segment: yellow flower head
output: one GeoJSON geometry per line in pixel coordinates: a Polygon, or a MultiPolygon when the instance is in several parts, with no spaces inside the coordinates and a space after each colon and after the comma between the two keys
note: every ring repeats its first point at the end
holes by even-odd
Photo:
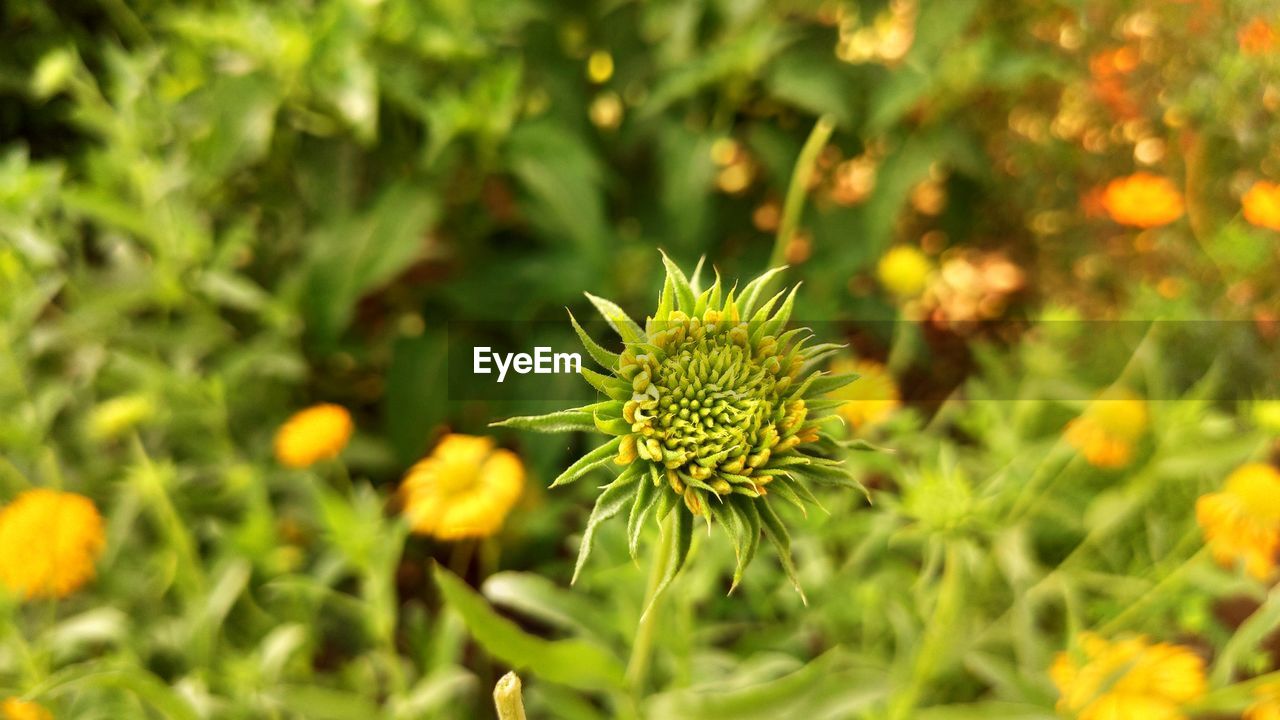
{"type": "Polygon", "coordinates": [[[1254,183],[1242,198],[1242,206],[1245,219],[1253,225],[1270,229],[1280,231],[1280,184],[1263,181],[1259,181],[1254,183]]]}
{"type": "Polygon", "coordinates": [[[345,408],[334,404],[320,404],[305,409],[291,416],[280,428],[275,436],[274,449],[277,460],[283,465],[294,468],[305,468],[320,461],[334,458],[346,447],[354,428],[351,416],[345,408]]]}
{"type": "Polygon", "coordinates": [[[1104,190],[1102,200],[1103,207],[1114,221],[1121,224],[1145,228],[1157,227],[1171,223],[1181,217],[1184,211],[1182,195],[1170,180],[1145,172],[1138,173],[1111,181],[1104,190]]]}
{"type": "Polygon", "coordinates": [[[831,393],[830,398],[846,401],[838,410],[846,421],[855,428],[878,423],[887,417],[900,406],[900,393],[894,378],[882,364],[867,360],[855,361],[846,359],[832,363],[831,373],[857,373],[860,377],[851,383],[831,393]]]}
{"type": "Polygon", "coordinates": [[[1255,691],[1256,702],[1249,707],[1242,716],[1242,720],[1280,720],[1280,682],[1272,682],[1258,687],[1255,691]]]}
{"type": "Polygon", "coordinates": [[[1071,421],[1065,431],[1065,440],[1082,453],[1091,465],[1101,468],[1118,468],[1127,465],[1132,459],[1135,443],[1145,433],[1148,423],[1148,415],[1145,401],[1125,390],[1112,390],[1092,402],[1081,416],[1071,421]]]}
{"type": "Polygon", "coordinates": [[[1050,669],[1050,676],[1060,693],[1058,710],[1073,713],[1078,720],[1111,720],[1115,719],[1178,720],[1185,718],[1180,707],[1201,698],[1206,688],[1203,660],[1189,648],[1166,643],[1151,643],[1144,636],[1109,642],[1093,633],[1082,633],[1079,638],[1079,652],[1059,652],[1050,669]]]}
{"type": "Polygon", "coordinates": [[[443,540],[490,536],[497,532],[522,491],[525,473],[520,459],[510,450],[496,449],[492,438],[455,434],[443,438],[430,456],[416,463],[408,472],[401,486],[405,514],[415,533],[431,535],[443,540]]]}
{"type": "Polygon", "coordinates": [[[27,599],[38,597],[60,598],[71,594],[94,576],[94,564],[105,546],[103,520],[92,502],[82,495],[45,489],[33,489],[21,493],[9,504],[0,510],[0,584],[10,591],[27,599]]]}
{"type": "Polygon", "coordinates": [[[1221,564],[1229,566],[1242,559],[1248,573],[1259,579],[1267,579],[1275,569],[1280,542],[1280,471],[1269,465],[1251,462],[1235,470],[1227,479],[1223,491],[1204,495],[1197,501],[1196,514],[1214,558],[1221,564]]]}
{"type": "Polygon", "coordinates": [[[924,291],[933,268],[932,263],[926,255],[915,247],[903,245],[892,248],[882,256],[877,266],[877,275],[881,284],[896,296],[904,298],[916,297],[924,291]]]}
{"type": "Polygon", "coordinates": [[[0,720],[53,720],[50,712],[38,704],[33,702],[24,701],[10,697],[0,704],[0,720]]]}

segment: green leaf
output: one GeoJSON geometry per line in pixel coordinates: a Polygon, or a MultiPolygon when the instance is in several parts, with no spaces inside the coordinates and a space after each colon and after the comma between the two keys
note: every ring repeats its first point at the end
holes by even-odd
{"type": "Polygon", "coordinates": [[[405,185],[395,185],[382,194],[372,208],[360,215],[320,224],[321,229],[311,236],[307,244],[312,250],[301,309],[307,314],[307,327],[321,342],[333,342],[350,321],[355,304],[364,294],[395,277],[423,254],[425,234],[438,217],[439,207],[435,199],[421,188],[405,185]]]}
{"type": "Polygon", "coordinates": [[[662,489],[656,466],[649,465],[652,481],[648,478],[642,478],[633,503],[628,519],[627,534],[629,551],[632,558],[637,558],[639,543],[644,521],[655,506],[662,489]]]}
{"type": "Polygon", "coordinates": [[[788,266],[784,265],[770,269],[751,281],[743,290],[739,297],[740,316],[744,319],[749,319],[756,310],[756,306],[761,300],[773,278],[786,270],[788,266]]]}
{"type": "Polygon", "coordinates": [[[575,584],[591,552],[596,528],[601,523],[617,515],[627,504],[631,502],[637,491],[637,479],[640,473],[638,465],[633,463],[600,494],[589,518],[581,542],[570,585],[575,584]]]}
{"type": "Polygon", "coordinates": [[[699,720],[707,718],[731,718],[735,720],[773,720],[777,718],[843,718],[868,716],[876,705],[882,702],[889,688],[882,671],[850,660],[846,653],[837,648],[782,676],[745,684],[739,682],[725,683],[719,687],[701,682],[696,689],[684,688],[652,696],[648,701],[645,716],[665,720],[699,720]]]}
{"type": "Polygon", "coordinates": [[[536,416],[517,416],[490,423],[490,427],[504,427],[546,433],[557,433],[577,431],[590,431],[596,429],[594,413],[583,409],[569,409],[536,416]]]}
{"type": "Polygon", "coordinates": [[[378,717],[382,713],[377,704],[363,694],[316,685],[284,685],[276,690],[285,707],[296,712],[299,716],[317,720],[339,720],[358,717],[378,717]]]}
{"type": "Polygon", "coordinates": [[[630,384],[617,378],[600,374],[585,367],[581,367],[579,372],[590,385],[600,392],[616,401],[625,401],[630,399],[633,393],[630,384]]]}
{"type": "Polygon", "coordinates": [[[667,270],[667,278],[671,283],[672,290],[676,291],[676,309],[689,316],[694,310],[694,293],[684,272],[672,259],[667,257],[667,251],[659,250],[662,254],[662,264],[667,270]]]}
{"type": "Polygon", "coordinates": [[[551,641],[526,633],[511,621],[495,613],[487,602],[453,574],[437,566],[433,575],[448,605],[459,613],[475,639],[490,655],[517,670],[530,672],[547,681],[586,690],[621,689],[624,683],[621,664],[616,657],[594,644],[579,640],[565,640],[551,641]]]}
{"type": "Polygon", "coordinates": [[[777,551],[782,566],[787,577],[801,598],[802,602],[807,606],[807,599],[800,585],[791,554],[789,533],[784,524],[766,499],[761,498],[759,504],[760,516],[765,534],[777,551]]]}
{"type": "Polygon", "coordinates": [[[683,508],[677,507],[669,525],[663,527],[663,531],[673,533],[674,537],[669,546],[669,553],[663,565],[664,571],[651,597],[648,605],[644,610],[642,618],[648,614],[657,600],[671,583],[682,568],[690,547],[692,538],[693,516],[683,508]]]}
{"type": "Polygon", "coordinates": [[[607,435],[622,436],[632,432],[632,426],[623,418],[602,418],[598,414],[594,416],[594,424],[596,429],[607,435]]]}
{"type": "Polygon", "coordinates": [[[588,293],[584,293],[604,318],[609,325],[622,339],[626,343],[634,343],[642,341],[643,335],[641,328],[617,305],[611,301],[588,293]]]}
{"type": "Polygon", "coordinates": [[[160,716],[174,720],[200,720],[200,716],[186,698],[170,687],[154,675],[139,667],[115,667],[105,668],[99,662],[86,662],[55,673],[32,691],[34,695],[54,695],[69,691],[74,694],[79,694],[90,688],[109,688],[126,690],[157,711],[160,716]]]}
{"type": "Polygon", "coordinates": [[[616,437],[608,442],[596,448],[577,460],[554,480],[550,487],[557,487],[574,482],[592,470],[601,466],[610,461],[616,454],[622,440],[620,437],[616,437]]]}
{"type": "Polygon", "coordinates": [[[606,369],[613,370],[619,366],[619,355],[607,350],[595,342],[584,330],[570,311],[568,311],[573,328],[590,356],[600,365],[606,369]]]}
{"type": "Polygon", "coordinates": [[[530,572],[503,571],[492,575],[484,581],[480,591],[494,605],[512,609],[526,616],[572,633],[603,641],[617,635],[612,618],[599,603],[583,594],[562,588],[543,576],[530,572]]]}

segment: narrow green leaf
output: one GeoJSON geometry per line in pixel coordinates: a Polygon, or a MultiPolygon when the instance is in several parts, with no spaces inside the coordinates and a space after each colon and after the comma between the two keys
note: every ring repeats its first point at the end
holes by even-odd
{"type": "Polygon", "coordinates": [[[785,573],[806,606],[807,599],[800,585],[790,549],[790,537],[785,525],[765,498],[762,498],[759,503],[760,516],[765,534],[778,552],[779,558],[785,573]]]}
{"type": "Polygon", "coordinates": [[[596,415],[594,418],[594,425],[596,429],[603,433],[608,435],[619,436],[628,434],[632,432],[631,424],[626,422],[624,418],[606,418],[596,415]]]}
{"type": "Polygon", "coordinates": [[[568,311],[572,325],[584,347],[593,360],[606,369],[612,370],[618,367],[619,355],[609,351],[594,341],[581,326],[573,315],[571,311],[568,311]]]}
{"type": "Polygon", "coordinates": [[[460,615],[475,639],[490,655],[517,670],[527,670],[547,681],[586,690],[619,689],[623,687],[622,665],[616,657],[594,644],[580,640],[565,640],[551,641],[526,633],[510,620],[497,614],[485,600],[453,574],[438,566],[434,570],[435,580],[446,602],[460,615]]]}
{"type": "Polygon", "coordinates": [[[601,466],[610,461],[616,454],[622,440],[620,437],[615,437],[608,442],[596,448],[577,460],[572,464],[554,480],[550,487],[558,487],[578,480],[592,470],[601,466]]]}
{"type": "Polygon", "coordinates": [[[597,373],[583,366],[579,372],[593,387],[610,398],[617,401],[625,401],[631,398],[632,394],[631,386],[619,379],[597,373]]]}
{"type": "Polygon", "coordinates": [[[791,290],[783,304],[775,314],[753,331],[753,339],[757,334],[761,337],[780,334],[779,333],[789,320],[794,307],[794,301],[800,286],[798,283],[791,290]]]}
{"type": "Polygon", "coordinates": [[[740,312],[743,319],[749,319],[756,310],[756,305],[763,299],[763,293],[767,291],[769,283],[780,273],[786,270],[786,265],[770,269],[750,282],[743,290],[740,296],[739,303],[740,312]]]}
{"type": "Polygon", "coordinates": [[[610,301],[588,293],[584,293],[609,324],[625,343],[632,343],[641,341],[643,337],[641,329],[619,306],[610,301]]]}
{"type": "Polygon", "coordinates": [[[599,495],[588,521],[581,541],[572,579],[570,585],[575,584],[591,552],[596,528],[599,524],[617,515],[636,495],[638,485],[648,484],[643,482],[637,483],[640,471],[636,470],[637,464],[633,463],[599,495]]]}
{"type": "MultiPolygon", "coordinates": [[[[655,506],[662,491],[661,485],[642,478],[629,515],[627,531],[629,552],[634,561],[638,556],[639,542],[645,519],[655,506]]],[[[656,466],[650,465],[651,472],[656,473],[656,466]]]]}
{"type": "MultiPolygon", "coordinates": [[[[671,280],[675,295],[676,308],[687,314],[693,314],[695,303],[695,294],[689,280],[677,265],[666,255],[665,251],[660,251],[667,274],[667,278],[671,280]]],[[[700,262],[698,268],[702,268],[700,262]]]]}
{"type": "Polygon", "coordinates": [[[664,572],[650,600],[649,604],[642,614],[642,619],[653,608],[656,601],[671,583],[682,568],[690,547],[692,539],[693,515],[680,508],[676,508],[670,527],[664,527],[664,532],[674,532],[674,540],[670,545],[670,552],[664,564],[664,572]]]}
{"type": "Polygon", "coordinates": [[[490,427],[504,427],[546,433],[557,433],[577,431],[588,431],[596,429],[593,413],[578,409],[559,411],[537,416],[517,416],[490,423],[490,427]]]}

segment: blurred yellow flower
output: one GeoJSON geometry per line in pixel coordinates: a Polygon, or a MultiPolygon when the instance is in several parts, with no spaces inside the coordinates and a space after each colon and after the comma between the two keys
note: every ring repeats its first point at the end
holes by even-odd
{"type": "Polygon", "coordinates": [[[404,512],[415,533],[431,535],[443,540],[490,536],[497,532],[522,491],[525,475],[523,465],[516,454],[508,450],[495,448],[492,438],[457,434],[450,434],[441,441],[430,456],[418,462],[408,471],[401,487],[404,512]]]}
{"type": "Polygon", "coordinates": [[[1079,638],[1080,651],[1058,653],[1050,669],[1050,676],[1061,694],[1057,706],[1060,711],[1072,713],[1079,720],[1178,720],[1186,717],[1180,707],[1196,700],[1205,693],[1204,661],[1189,648],[1167,643],[1151,643],[1142,636],[1111,642],[1086,631],[1079,638]]]}
{"type": "Polygon", "coordinates": [[[1102,198],[1103,207],[1114,221],[1121,224],[1145,228],[1157,227],[1171,223],[1181,217],[1184,211],[1182,195],[1170,180],[1144,171],[1111,181],[1104,190],[1102,198]]]}
{"type": "Polygon", "coordinates": [[[1242,559],[1248,573],[1258,579],[1267,579],[1275,569],[1280,542],[1280,471],[1267,464],[1251,463],[1240,467],[1229,475],[1221,492],[1204,495],[1197,501],[1196,514],[1211,552],[1218,563],[1229,566],[1242,559]]]}
{"type": "Polygon", "coordinates": [[[283,465],[294,468],[304,468],[322,460],[335,458],[346,446],[353,431],[353,422],[346,408],[333,404],[319,404],[300,411],[289,418],[277,431],[274,442],[274,450],[277,460],[283,465]]]}
{"type": "Polygon", "coordinates": [[[92,501],[78,494],[39,488],[22,492],[9,504],[0,510],[0,583],[10,591],[27,599],[38,597],[61,598],[74,592],[94,576],[94,564],[105,546],[103,521],[92,501]]]}
{"type": "Polygon", "coordinates": [[[929,277],[933,270],[933,264],[925,254],[913,246],[897,246],[886,252],[881,258],[877,266],[877,275],[880,282],[884,287],[897,296],[905,298],[918,296],[926,287],[929,277]]]}
{"type": "Polygon", "coordinates": [[[596,50],[589,55],[587,66],[587,74],[590,80],[595,83],[603,83],[607,81],[612,77],[614,70],[614,63],[612,55],[608,51],[602,50],[596,50]]]}
{"type": "Polygon", "coordinates": [[[1132,459],[1135,444],[1145,432],[1149,421],[1145,401],[1128,391],[1121,389],[1112,389],[1091,403],[1082,415],[1069,423],[1065,431],[1065,440],[1082,453],[1091,465],[1101,468],[1118,468],[1127,465],[1132,459]]]}
{"type": "Polygon", "coordinates": [[[1256,702],[1247,708],[1241,720],[1280,720],[1280,682],[1272,682],[1258,687],[1255,691],[1256,702]]]}
{"type": "Polygon", "coordinates": [[[840,414],[854,428],[880,423],[900,406],[900,393],[894,378],[882,364],[873,361],[845,359],[832,363],[831,373],[858,373],[860,378],[830,394],[831,398],[847,401],[839,409],[840,414]]]}
{"type": "Polygon", "coordinates": [[[1280,400],[1264,400],[1255,403],[1252,410],[1252,418],[1259,428],[1275,434],[1280,434],[1280,400]]]}
{"type": "Polygon", "coordinates": [[[1257,226],[1280,231],[1280,184],[1263,181],[1256,181],[1242,198],[1242,206],[1245,219],[1250,223],[1257,226]]]}
{"type": "Polygon", "coordinates": [[[19,700],[11,697],[0,703],[0,720],[52,720],[52,716],[49,711],[37,703],[19,700]]]}

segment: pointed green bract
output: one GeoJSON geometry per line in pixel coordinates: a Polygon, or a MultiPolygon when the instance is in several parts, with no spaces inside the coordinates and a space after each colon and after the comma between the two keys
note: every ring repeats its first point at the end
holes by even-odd
{"type": "Polygon", "coordinates": [[[676,514],[665,530],[673,533],[658,590],[667,587],[684,562],[697,517],[724,528],[738,557],[732,581],[735,588],[765,535],[778,552],[787,575],[799,590],[787,531],[770,500],[777,498],[802,510],[818,503],[811,487],[819,485],[866,492],[833,454],[842,451],[840,418],[825,394],[857,378],[853,375],[830,375],[819,370],[819,362],[844,346],[817,342],[806,328],[786,329],[795,305],[796,287],[765,297],[781,268],[772,269],[744,286],[725,282],[717,271],[711,287],[700,289],[700,268],[688,277],[664,254],[665,277],[655,311],[639,325],[612,302],[587,293],[589,299],[624,343],[621,353],[612,353],[590,338],[571,314],[571,322],[589,354],[605,371],[582,369],[581,374],[601,395],[600,401],[587,407],[536,417],[512,418],[501,425],[539,431],[594,429],[613,438],[570,465],[552,485],[569,484],[612,461],[624,469],[602,492],[587,524],[574,577],[582,570],[598,525],[628,508],[627,539],[631,554],[636,555],[644,524],[676,514]]]}

